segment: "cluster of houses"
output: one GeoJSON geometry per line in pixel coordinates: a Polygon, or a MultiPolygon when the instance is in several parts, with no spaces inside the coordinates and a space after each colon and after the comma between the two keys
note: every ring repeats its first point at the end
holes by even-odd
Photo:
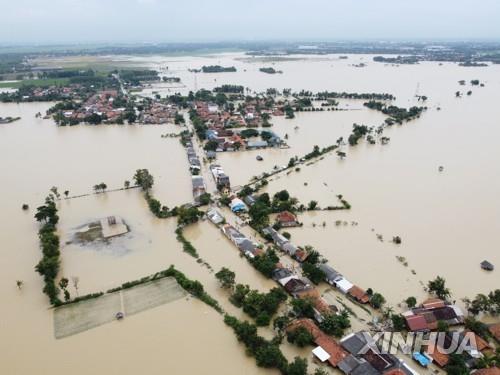
{"type": "Polygon", "coordinates": [[[293,331],[299,328],[304,328],[312,335],[314,343],[316,346],[311,352],[319,362],[327,364],[337,368],[347,375],[419,375],[415,371],[410,368],[406,363],[395,356],[391,354],[381,354],[378,350],[374,350],[372,342],[368,342],[368,336],[361,332],[349,334],[338,342],[331,337],[320,330],[314,322],[310,319],[303,318],[295,320],[287,327],[287,331],[293,331]],[[370,349],[363,350],[366,346],[370,349]]]}
{"type": "Polygon", "coordinates": [[[203,177],[199,173],[201,170],[201,163],[198,157],[191,141],[189,139],[185,144],[188,160],[190,167],[190,171],[192,175],[192,190],[193,196],[195,203],[200,203],[200,197],[206,193],[206,186],[203,177]]]}
{"type": "MultiPolygon", "coordinates": [[[[253,242],[231,225],[227,224],[223,224],[221,228],[223,234],[237,247],[239,251],[247,257],[252,258],[263,253],[263,250],[260,248],[253,242]]],[[[211,216],[216,218],[223,217],[219,214],[212,214],[211,216]]],[[[210,219],[211,221],[215,223],[214,219],[210,219]]]]}
{"type": "Polygon", "coordinates": [[[465,318],[461,309],[457,306],[449,303],[437,298],[432,298],[423,302],[420,307],[413,308],[403,314],[404,319],[405,318],[408,329],[413,332],[429,332],[437,329],[439,321],[447,323],[450,326],[463,324],[465,318]]]}
{"type": "MultiPolygon", "coordinates": [[[[363,289],[353,284],[337,271],[328,265],[324,263],[319,265],[319,267],[325,275],[325,281],[353,299],[360,303],[365,304],[369,302],[369,296],[363,289]]],[[[294,246],[291,242],[272,227],[267,227],[263,229],[263,234],[271,238],[276,246],[282,251],[301,263],[307,259],[308,253],[307,251],[299,247],[294,246]]],[[[278,223],[283,226],[284,223],[286,226],[295,225],[296,220],[292,221],[292,215],[285,214],[278,218],[278,223]]]]}
{"type": "Polygon", "coordinates": [[[101,117],[108,122],[115,122],[126,109],[122,107],[116,109],[113,104],[118,96],[118,90],[104,90],[106,91],[101,91],[93,95],[89,98],[77,109],[73,111],[67,111],[63,112],[64,117],[75,120],[79,122],[84,121],[89,117],[95,114],[101,117]]]}
{"type": "Polygon", "coordinates": [[[224,192],[229,192],[230,188],[230,181],[229,176],[226,175],[223,169],[220,165],[216,164],[212,164],[209,168],[213,176],[218,190],[224,192]]]}
{"type": "Polygon", "coordinates": [[[165,104],[160,102],[154,101],[149,107],[144,109],[139,118],[139,122],[146,124],[158,124],[173,123],[178,110],[177,106],[170,104],[165,104]]]}
{"type": "Polygon", "coordinates": [[[216,152],[229,151],[234,151],[245,148],[248,149],[254,149],[279,146],[283,144],[282,140],[279,136],[268,130],[269,136],[267,140],[246,140],[237,132],[233,131],[234,128],[253,127],[258,127],[262,126],[263,122],[261,113],[266,113],[276,115],[284,114],[279,110],[267,110],[260,112],[256,110],[256,106],[251,103],[245,103],[240,113],[231,113],[222,109],[215,103],[200,101],[196,101],[195,106],[197,114],[204,122],[208,128],[205,134],[207,140],[217,142],[216,152]]]}

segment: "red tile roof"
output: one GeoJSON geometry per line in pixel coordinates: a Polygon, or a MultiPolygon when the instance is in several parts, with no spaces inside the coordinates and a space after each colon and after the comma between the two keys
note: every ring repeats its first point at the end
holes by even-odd
{"type": "Polygon", "coordinates": [[[496,339],[496,340],[500,341],[500,323],[498,323],[491,325],[489,328],[489,330],[491,333],[496,339]]]}
{"type": "Polygon", "coordinates": [[[442,300],[438,298],[431,298],[426,300],[422,303],[422,307],[426,309],[431,309],[440,308],[445,306],[445,302],[442,300]]]}
{"type": "Polygon", "coordinates": [[[500,368],[496,367],[492,367],[494,368],[489,368],[477,370],[478,371],[474,372],[474,375],[500,375],[500,368]]]}
{"type": "Polygon", "coordinates": [[[369,297],[365,291],[359,287],[355,285],[350,289],[348,290],[348,294],[350,295],[358,301],[362,303],[368,303],[369,301],[369,297]]]}
{"type": "Polygon", "coordinates": [[[333,366],[335,367],[348,355],[336,341],[332,338],[321,331],[311,319],[299,319],[294,321],[287,327],[287,331],[295,330],[300,327],[304,327],[310,332],[314,339],[314,341],[317,345],[322,347],[330,356],[330,357],[327,361],[333,366]]]}
{"type": "Polygon", "coordinates": [[[292,213],[288,211],[283,211],[278,214],[277,219],[279,222],[286,223],[296,222],[297,220],[296,216],[292,213]]]}
{"type": "Polygon", "coordinates": [[[414,315],[406,317],[406,322],[411,332],[412,331],[423,331],[428,329],[428,326],[426,321],[424,317],[419,315],[414,315]]]}

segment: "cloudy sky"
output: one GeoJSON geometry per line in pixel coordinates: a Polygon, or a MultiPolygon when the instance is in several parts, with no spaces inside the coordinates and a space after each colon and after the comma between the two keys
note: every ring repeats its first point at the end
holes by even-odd
{"type": "Polygon", "coordinates": [[[500,0],[177,0],[0,0],[0,44],[30,43],[95,42],[168,42],[242,40],[325,40],[348,39],[484,39],[500,39],[500,0]]]}

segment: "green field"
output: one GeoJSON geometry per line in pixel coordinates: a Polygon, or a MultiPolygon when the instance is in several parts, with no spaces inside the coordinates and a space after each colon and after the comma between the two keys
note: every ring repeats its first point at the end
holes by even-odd
{"type": "Polygon", "coordinates": [[[64,85],[68,83],[70,79],[64,78],[60,78],[56,79],[39,79],[25,80],[13,82],[4,82],[0,81],[0,88],[14,88],[16,89],[24,85],[32,85],[40,87],[45,87],[55,85],[64,85]]]}

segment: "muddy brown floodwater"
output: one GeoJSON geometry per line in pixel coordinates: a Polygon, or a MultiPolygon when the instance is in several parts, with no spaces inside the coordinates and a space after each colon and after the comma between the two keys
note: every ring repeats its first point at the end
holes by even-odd
{"type": "MultiPolygon", "coordinates": [[[[387,146],[361,144],[355,148],[346,147],[347,159],[339,160],[333,153],[311,166],[301,166],[301,171],[273,178],[266,190],[272,193],[285,188],[304,202],[315,199],[322,207],[336,202],[335,194],[342,194],[352,205],[352,211],[303,213],[300,217],[305,227],[290,230],[293,243],[315,245],[336,267],[355,283],[381,292],[393,306],[410,295],[425,297],[422,285],[439,274],[445,278],[456,300],[500,287],[499,272],[484,273],[478,266],[484,258],[499,267],[500,187],[499,108],[500,84],[500,65],[470,69],[452,64],[425,63],[399,67],[373,63],[370,56],[301,58],[289,61],[263,62],[237,53],[194,57],[118,57],[122,61],[139,66],[168,68],[168,74],[181,77],[186,87],[170,88],[161,85],[144,90],[145,96],[157,91],[163,94],[225,84],[241,84],[259,92],[267,87],[358,92],[386,92],[396,95],[398,106],[416,105],[414,94],[428,95],[428,110],[419,120],[385,130],[391,141],[387,146]],[[238,73],[194,75],[187,70],[209,64],[235,65],[238,73]],[[486,87],[462,87],[457,84],[459,80],[479,79],[486,87]],[[268,75],[258,71],[259,67],[272,65],[284,74],[268,75]],[[454,92],[472,90],[472,95],[457,99],[454,92]],[[396,235],[402,236],[402,245],[394,245],[389,241],[396,235]],[[404,266],[395,256],[405,256],[408,266],[404,266]],[[360,62],[368,63],[364,69],[351,66],[360,62]]],[[[154,194],[169,207],[192,200],[191,184],[185,152],[176,138],[161,138],[161,134],[179,131],[177,126],[92,126],[56,127],[51,120],[34,119],[36,112],[44,112],[51,104],[0,104],[0,116],[23,117],[20,121],[0,126],[0,159],[2,208],[0,215],[2,314],[0,318],[0,372],[7,374],[86,374],[90,372],[114,374],[161,373],[189,374],[201,372],[225,374],[273,373],[257,368],[217,313],[196,299],[183,299],[59,341],[53,337],[52,312],[42,291],[42,280],[33,270],[40,257],[34,211],[54,185],[75,195],[92,193],[92,185],[105,181],[109,188],[122,187],[138,168],[148,168],[156,178],[154,194]],[[24,287],[18,291],[15,280],[24,280],[24,287]],[[23,203],[29,204],[29,211],[20,210],[23,203]]],[[[175,238],[175,220],[157,220],[149,212],[140,191],[133,189],[59,201],[62,276],[79,278],[79,294],[106,289],[174,265],[191,278],[200,280],[231,314],[244,318],[244,314],[227,303],[227,293],[219,289],[212,272],[184,252],[175,238]],[[104,244],[80,245],[69,242],[76,227],[109,215],[120,215],[130,227],[130,233],[104,244]]],[[[276,165],[286,165],[291,156],[307,154],[314,145],[328,146],[341,136],[348,137],[352,122],[379,125],[385,117],[350,100],[348,111],[298,114],[294,120],[273,119],[275,133],[289,136],[290,149],[219,155],[219,161],[237,186],[276,165]],[[255,161],[256,154],[263,156],[264,162],[255,161]]],[[[252,269],[210,223],[204,222],[187,229],[185,235],[196,245],[201,257],[217,271],[223,265],[236,271],[238,281],[264,291],[275,285],[252,269]]],[[[296,355],[310,356],[286,344],[282,348],[289,359],[296,355]]]]}

